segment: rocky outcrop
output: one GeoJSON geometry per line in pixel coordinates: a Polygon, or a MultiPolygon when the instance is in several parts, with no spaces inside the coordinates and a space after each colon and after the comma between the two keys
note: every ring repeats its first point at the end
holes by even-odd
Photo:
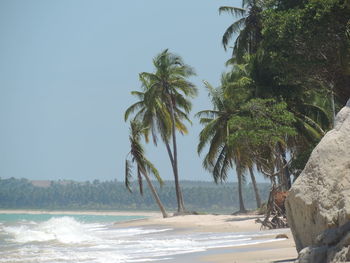
{"type": "Polygon", "coordinates": [[[314,245],[305,248],[300,251],[298,259],[295,263],[331,263],[350,262],[350,221],[344,225],[340,227],[336,228],[328,229],[321,234],[317,237],[314,245]]]}
{"type": "Polygon", "coordinates": [[[319,256],[327,258],[327,261],[299,261],[302,262],[333,262],[331,257],[335,258],[338,253],[347,254],[350,259],[349,248],[344,247],[350,241],[350,237],[346,233],[339,233],[339,229],[346,225],[350,220],[350,101],[337,115],[334,129],[328,132],[314,150],[304,170],[293,185],[290,191],[285,203],[288,221],[294,237],[298,251],[303,250],[300,258],[316,258],[319,256]],[[337,234],[335,239],[338,243],[330,242],[325,237],[330,238],[330,233],[337,234]],[[345,245],[339,248],[339,244],[345,245]],[[335,249],[331,253],[330,248],[335,249]]]}

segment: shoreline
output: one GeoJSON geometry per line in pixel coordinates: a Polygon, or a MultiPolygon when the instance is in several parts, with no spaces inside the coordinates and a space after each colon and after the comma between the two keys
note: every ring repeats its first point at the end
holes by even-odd
{"type": "Polygon", "coordinates": [[[187,230],[199,232],[259,232],[262,225],[255,223],[255,219],[263,217],[258,215],[223,215],[219,214],[191,215],[181,215],[173,216],[166,218],[162,218],[161,213],[157,216],[150,216],[144,219],[140,219],[133,221],[126,221],[116,222],[114,225],[117,227],[141,227],[158,226],[169,227],[173,228],[177,230],[187,230]]]}
{"type": "Polygon", "coordinates": [[[54,214],[52,215],[59,214],[66,214],[87,215],[101,215],[122,216],[140,216],[153,217],[157,217],[161,216],[161,213],[156,211],[113,211],[105,210],[107,211],[101,210],[88,210],[84,211],[72,210],[45,210],[37,209],[39,210],[32,209],[34,210],[28,209],[0,209],[0,214],[54,214]]]}
{"type": "Polygon", "coordinates": [[[192,215],[176,216],[163,219],[162,217],[154,217],[126,222],[118,222],[113,225],[116,227],[169,227],[176,231],[185,235],[192,232],[211,233],[234,233],[265,232],[266,236],[260,237],[256,239],[263,239],[276,238],[276,232],[281,232],[289,238],[264,243],[214,248],[207,249],[206,251],[177,255],[173,259],[158,261],[154,261],[161,263],[175,263],[179,262],[186,263],[202,263],[206,262],[215,263],[275,263],[279,262],[290,263],[296,261],[297,254],[293,237],[289,229],[265,230],[261,230],[261,224],[255,223],[255,219],[262,216],[256,215],[207,215],[192,215]]]}
{"type": "MultiPolygon", "coordinates": [[[[254,221],[262,216],[252,214],[234,215],[209,214],[201,215],[180,215],[167,218],[162,218],[161,212],[151,211],[79,211],[37,210],[21,209],[17,210],[9,209],[1,209],[0,214],[69,214],[90,215],[139,216],[146,216],[144,218],[127,221],[115,222],[113,227],[118,228],[129,228],[133,227],[150,228],[171,228],[175,231],[184,235],[195,232],[204,233],[228,233],[261,232],[261,225],[254,221]]],[[[159,263],[175,263],[179,262],[188,263],[194,262],[195,263],[253,263],[294,262],[297,256],[293,237],[289,229],[281,229],[279,230],[263,230],[264,234],[260,239],[274,239],[277,231],[287,235],[288,239],[283,239],[265,243],[245,245],[236,245],[225,247],[211,248],[201,252],[175,255],[170,259],[158,261],[153,261],[159,263]]]]}

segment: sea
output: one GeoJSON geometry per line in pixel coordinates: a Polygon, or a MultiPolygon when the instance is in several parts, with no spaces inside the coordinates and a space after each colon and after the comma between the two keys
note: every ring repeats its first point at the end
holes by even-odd
{"type": "Polygon", "coordinates": [[[69,262],[110,263],[168,261],[180,255],[205,251],[215,248],[236,247],[278,241],[271,236],[273,232],[267,231],[239,233],[229,232],[224,233],[182,232],[162,226],[138,227],[120,227],[116,222],[135,220],[145,218],[141,216],[125,216],[73,214],[0,214],[0,262],[37,263],[62,263],[69,262]]]}

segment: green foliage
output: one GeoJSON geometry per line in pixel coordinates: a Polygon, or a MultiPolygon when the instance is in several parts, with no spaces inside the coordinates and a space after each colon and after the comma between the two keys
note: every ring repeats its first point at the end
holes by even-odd
{"type": "Polygon", "coordinates": [[[154,175],[160,185],[162,185],[163,181],[154,165],[146,158],[144,149],[140,141],[142,135],[146,132],[147,128],[146,128],[139,122],[135,120],[130,122],[130,137],[129,135],[130,147],[131,149],[129,153],[131,157],[131,161],[127,159],[125,163],[125,185],[127,189],[131,192],[130,181],[132,177],[132,163],[135,163],[137,168],[137,174],[139,185],[139,189],[141,194],[143,194],[143,189],[142,176],[147,177],[149,173],[154,175]]]}
{"type": "MultiPolygon", "coordinates": [[[[349,90],[344,88],[350,79],[346,69],[348,64],[349,45],[346,35],[346,30],[350,15],[350,9],[346,6],[342,0],[321,0],[317,1],[312,1],[302,2],[292,8],[270,8],[263,11],[263,26],[262,30],[263,40],[260,45],[260,49],[265,61],[269,61],[270,68],[274,76],[274,82],[281,88],[285,85],[302,88],[302,91],[309,90],[318,91],[320,84],[315,86],[316,81],[320,82],[327,89],[331,91],[331,84],[335,86],[335,92],[340,103],[344,104],[350,94],[349,90]]],[[[280,4],[288,1],[276,1],[280,4]]]]}
{"type": "MultiPolygon", "coordinates": [[[[194,70],[189,66],[185,64],[181,57],[171,53],[166,49],[153,59],[154,73],[144,72],[140,73],[139,77],[142,84],[142,91],[135,91],[131,93],[137,97],[139,101],[132,105],[126,110],[124,118],[127,120],[131,114],[135,114],[133,120],[139,122],[145,129],[144,133],[146,141],[148,141],[149,133],[151,133],[154,144],[157,145],[157,137],[159,134],[166,147],[171,164],[174,176],[176,187],[176,193],[178,204],[178,212],[182,212],[185,210],[179,182],[177,153],[176,130],[183,134],[187,134],[187,128],[183,121],[191,122],[188,115],[191,110],[192,106],[190,99],[197,95],[197,88],[187,79],[195,74],[194,70]],[[169,145],[172,140],[172,147],[169,145]]],[[[142,182],[140,174],[145,174],[142,170],[142,166],[138,166],[138,176],[140,184],[142,182]]],[[[150,169],[156,177],[155,169],[150,169]]],[[[154,166],[146,163],[148,167],[152,168],[154,166]]],[[[126,172],[126,179],[130,177],[126,172]]],[[[141,192],[143,187],[140,187],[141,192]]]]}
{"type": "Polygon", "coordinates": [[[308,161],[312,151],[314,149],[315,145],[312,145],[305,149],[304,147],[303,151],[300,151],[298,155],[292,161],[290,166],[290,170],[291,172],[294,176],[296,178],[300,175],[304,168],[307,162],[308,161]]]}
{"type": "Polygon", "coordinates": [[[285,102],[277,102],[273,99],[251,99],[241,107],[240,115],[236,115],[230,118],[229,124],[230,130],[229,141],[231,145],[245,144],[245,147],[250,147],[254,148],[266,145],[273,145],[279,142],[283,142],[287,136],[295,136],[296,132],[293,126],[293,122],[295,121],[293,114],[287,110],[287,106],[285,102]]]}
{"type": "Polygon", "coordinates": [[[218,9],[220,14],[224,12],[233,15],[239,19],[231,24],[226,30],[222,38],[222,43],[226,51],[228,46],[229,42],[234,35],[238,35],[235,41],[233,48],[233,56],[237,59],[238,63],[242,61],[245,54],[254,54],[257,50],[257,49],[262,37],[261,34],[261,13],[264,7],[264,1],[246,0],[242,2],[242,8],[237,7],[223,6],[218,9]]]}
{"type": "Polygon", "coordinates": [[[175,127],[181,134],[187,134],[187,129],[183,121],[191,122],[187,115],[191,111],[192,105],[190,99],[197,95],[197,88],[187,79],[195,74],[194,70],[189,66],[184,63],[181,57],[164,50],[152,60],[155,68],[155,73],[142,72],[138,75],[141,83],[141,91],[134,91],[130,94],[138,98],[138,101],[129,107],[126,111],[124,115],[125,120],[128,120],[132,114],[134,119],[142,123],[147,129],[144,133],[147,141],[150,133],[152,135],[154,143],[157,144],[157,139],[160,134],[161,139],[166,142],[170,140],[172,129],[172,110],[174,113],[175,123],[175,127]]]}
{"type": "Polygon", "coordinates": [[[236,166],[242,163],[255,164],[259,170],[270,176],[278,176],[280,183],[290,178],[290,171],[296,177],[303,168],[312,149],[332,126],[332,120],[335,113],[350,97],[350,52],[349,29],[350,8],[349,1],[337,0],[321,0],[315,1],[268,0],[263,2],[255,1],[242,1],[243,9],[231,7],[222,7],[219,12],[228,12],[240,18],[227,29],[223,38],[224,48],[234,32],[238,34],[233,52],[233,57],[226,64],[231,67],[223,76],[219,94],[225,94],[218,99],[213,100],[213,111],[202,111],[200,115],[211,113],[217,122],[220,117],[226,125],[214,125],[213,120],[202,118],[200,122],[206,126],[201,133],[199,147],[200,151],[207,143],[212,145],[203,163],[217,158],[220,165],[224,165],[223,150],[234,149],[236,166]],[[219,112],[221,117],[214,114],[215,111],[219,112]],[[290,156],[290,164],[286,156],[290,156]]]}

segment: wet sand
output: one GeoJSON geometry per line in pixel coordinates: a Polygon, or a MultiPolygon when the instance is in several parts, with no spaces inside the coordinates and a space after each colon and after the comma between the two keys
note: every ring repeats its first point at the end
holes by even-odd
{"type": "MultiPolygon", "coordinates": [[[[169,263],[174,263],[179,262],[183,263],[198,262],[229,263],[269,263],[267,262],[279,263],[294,262],[297,256],[295,245],[292,235],[289,229],[280,230],[289,238],[274,242],[261,244],[210,249],[206,251],[176,256],[174,259],[166,260],[160,262],[169,263]]],[[[261,231],[261,225],[254,221],[261,216],[255,215],[187,215],[185,216],[177,216],[168,218],[152,217],[146,219],[136,220],[131,222],[117,223],[116,226],[130,227],[134,226],[143,227],[170,227],[176,230],[184,233],[188,233],[194,231],[210,233],[235,232],[256,232],[261,231]]],[[[270,231],[271,235],[263,238],[275,238],[277,234],[270,231]]],[[[266,234],[270,233],[267,229],[266,234]]]]}

